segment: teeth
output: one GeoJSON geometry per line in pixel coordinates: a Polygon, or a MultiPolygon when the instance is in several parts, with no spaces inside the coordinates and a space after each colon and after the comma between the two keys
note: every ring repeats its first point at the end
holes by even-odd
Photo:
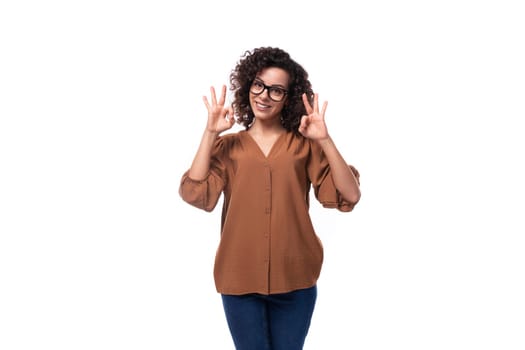
{"type": "Polygon", "coordinates": [[[257,105],[263,108],[269,108],[270,106],[259,103],[257,103],[257,105]]]}

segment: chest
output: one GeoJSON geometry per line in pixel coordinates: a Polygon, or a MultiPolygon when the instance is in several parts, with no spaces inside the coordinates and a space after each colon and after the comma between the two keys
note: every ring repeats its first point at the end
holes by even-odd
{"type": "Polygon", "coordinates": [[[230,179],[248,178],[254,181],[261,176],[271,176],[273,180],[288,178],[290,181],[305,178],[310,158],[310,150],[307,144],[301,141],[303,139],[295,140],[290,134],[288,138],[269,138],[259,139],[250,137],[246,137],[242,139],[233,147],[228,151],[226,166],[230,179]]]}
{"type": "Polygon", "coordinates": [[[252,136],[255,146],[257,146],[262,154],[265,156],[263,157],[268,157],[270,153],[276,144],[278,140],[280,137],[279,135],[275,135],[273,136],[264,137],[256,136],[252,136]]]}

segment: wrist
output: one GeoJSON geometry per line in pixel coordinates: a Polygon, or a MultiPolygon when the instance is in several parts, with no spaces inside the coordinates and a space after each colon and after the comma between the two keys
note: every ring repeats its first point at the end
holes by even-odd
{"type": "Polygon", "coordinates": [[[212,139],[216,139],[218,137],[219,133],[219,132],[213,130],[205,129],[203,137],[212,139]]]}
{"type": "Polygon", "coordinates": [[[329,135],[326,135],[328,136],[316,140],[318,144],[322,147],[329,146],[327,145],[333,144],[333,141],[329,135]]]}

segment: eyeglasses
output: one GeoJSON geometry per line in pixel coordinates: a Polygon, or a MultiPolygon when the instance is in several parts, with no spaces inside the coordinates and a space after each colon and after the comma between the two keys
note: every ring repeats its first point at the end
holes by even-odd
{"type": "Polygon", "coordinates": [[[249,91],[255,95],[259,95],[263,93],[267,88],[268,92],[268,97],[275,102],[281,102],[285,97],[287,93],[287,90],[280,87],[274,86],[269,86],[265,85],[262,81],[255,79],[252,84],[249,91]]]}

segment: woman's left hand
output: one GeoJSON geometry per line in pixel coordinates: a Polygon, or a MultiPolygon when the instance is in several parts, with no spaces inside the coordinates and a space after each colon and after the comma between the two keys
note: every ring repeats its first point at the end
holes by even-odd
{"type": "Polygon", "coordinates": [[[327,101],[323,102],[323,106],[321,111],[319,111],[318,94],[315,92],[314,97],[313,106],[311,106],[305,93],[302,96],[303,101],[307,114],[302,116],[299,128],[299,131],[304,137],[320,141],[329,137],[327,129],[324,118],[325,113],[327,106],[327,101]]]}

